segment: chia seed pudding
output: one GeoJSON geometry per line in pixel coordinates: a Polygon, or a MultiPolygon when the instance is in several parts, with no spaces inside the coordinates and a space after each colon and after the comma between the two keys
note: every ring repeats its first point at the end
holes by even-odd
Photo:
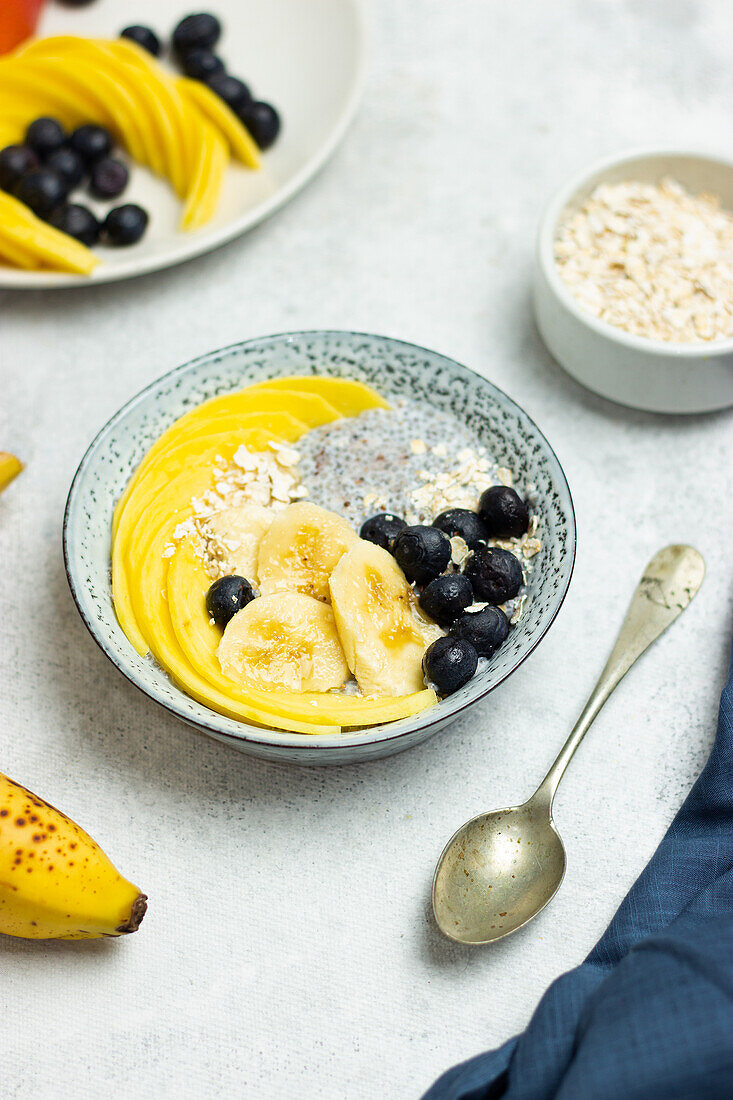
{"type": "MultiPolygon", "coordinates": [[[[297,441],[298,474],[308,500],[341,514],[358,530],[367,518],[378,512],[396,513],[410,524],[430,524],[438,514],[452,508],[476,509],[481,492],[494,485],[514,486],[513,472],[495,461],[484,446],[478,445],[474,435],[450,413],[399,399],[388,410],[376,409],[314,429],[297,441]]],[[[501,606],[512,622],[519,621],[526,599],[526,580],[542,544],[537,536],[539,517],[533,511],[528,531],[521,538],[489,539],[487,543],[513,552],[522,564],[525,584],[517,597],[501,606]]],[[[458,570],[469,554],[463,539],[451,539],[453,566],[458,570]]],[[[537,504],[535,486],[526,485],[522,494],[531,508],[537,504]]]]}

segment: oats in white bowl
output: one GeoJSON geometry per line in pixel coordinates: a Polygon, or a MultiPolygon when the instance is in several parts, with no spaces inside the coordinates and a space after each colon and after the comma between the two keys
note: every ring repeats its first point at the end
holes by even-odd
{"type": "Polygon", "coordinates": [[[658,184],[633,181],[599,184],[580,209],[559,225],[555,242],[555,259],[559,274],[582,308],[605,322],[638,336],[670,342],[706,342],[733,337],[733,215],[721,209],[718,197],[708,194],[693,195],[673,179],[665,178],[658,184]]]}

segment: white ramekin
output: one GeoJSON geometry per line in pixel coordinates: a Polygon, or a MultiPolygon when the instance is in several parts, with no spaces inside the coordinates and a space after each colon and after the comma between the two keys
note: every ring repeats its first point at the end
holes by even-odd
{"type": "Polygon", "coordinates": [[[702,153],[646,150],[606,159],[576,176],[552,198],[543,215],[539,229],[534,290],[534,309],[538,328],[552,356],[577,380],[596,393],[624,405],[661,413],[699,413],[733,406],[733,338],[706,343],[674,343],[634,336],[597,318],[583,310],[558,274],[553,253],[558,224],[572,211],[578,209],[599,183],[635,180],[654,183],[669,175],[693,193],[705,191],[718,195],[724,208],[733,211],[733,161],[702,153]]]}

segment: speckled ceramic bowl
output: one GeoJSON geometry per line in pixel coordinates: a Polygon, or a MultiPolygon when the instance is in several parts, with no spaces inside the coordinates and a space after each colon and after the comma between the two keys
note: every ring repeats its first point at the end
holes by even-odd
{"type": "Polygon", "coordinates": [[[344,764],[386,756],[426,740],[499,685],[537,646],[558,613],[571,579],[575,551],[575,523],[571,496],[562,468],[543,434],[517,404],[483,378],[443,355],[390,338],[346,332],[315,331],[267,337],[246,342],[204,356],[161,377],[126,404],[97,435],[82,460],[71,487],[64,518],[63,541],[66,569],[73,598],[93,638],[122,673],[150,698],[197,729],[244,752],[275,761],[305,765],[344,764]],[[418,716],[333,737],[295,734],[260,728],[228,719],[206,708],[178,689],[152,659],[138,656],[118,625],[113,609],[110,581],[110,528],[113,508],[134,468],[158,436],[182,413],[208,398],[280,375],[325,374],[364,380],[389,399],[403,396],[452,412],[470,428],[498,461],[514,470],[519,489],[531,483],[537,487],[543,546],[530,577],[528,606],[519,624],[485,669],[458,692],[418,716]]]}

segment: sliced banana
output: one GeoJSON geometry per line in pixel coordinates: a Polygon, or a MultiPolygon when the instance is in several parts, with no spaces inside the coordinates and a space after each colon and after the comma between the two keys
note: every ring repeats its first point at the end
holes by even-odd
{"type": "Polygon", "coordinates": [[[443,634],[438,627],[421,616],[412,590],[394,559],[386,550],[360,538],[341,559],[333,572],[330,583],[331,599],[338,632],[348,665],[364,695],[397,696],[419,691],[425,687],[422,664],[425,648],[443,634]]]}
{"type": "Polygon", "coordinates": [[[299,692],[313,691],[319,692],[342,686],[348,678],[349,672],[337,631],[332,610],[329,606],[309,596],[294,592],[256,598],[231,619],[225,630],[217,651],[220,664],[225,675],[237,683],[246,682],[263,690],[284,689],[299,692]]]}
{"type": "Polygon", "coordinates": [[[225,509],[211,516],[202,526],[202,531],[207,541],[207,561],[212,563],[211,574],[218,577],[228,574],[236,574],[244,577],[253,584],[258,584],[258,554],[261,541],[273,521],[275,514],[272,510],[256,504],[247,504],[242,506],[225,509]]]}
{"type": "Polygon", "coordinates": [[[358,541],[358,537],[347,521],[340,516],[309,502],[299,502],[288,506],[276,517],[260,544],[258,566],[260,589],[264,595],[285,591],[297,591],[326,602],[330,600],[329,577],[344,554],[358,541]]]}

